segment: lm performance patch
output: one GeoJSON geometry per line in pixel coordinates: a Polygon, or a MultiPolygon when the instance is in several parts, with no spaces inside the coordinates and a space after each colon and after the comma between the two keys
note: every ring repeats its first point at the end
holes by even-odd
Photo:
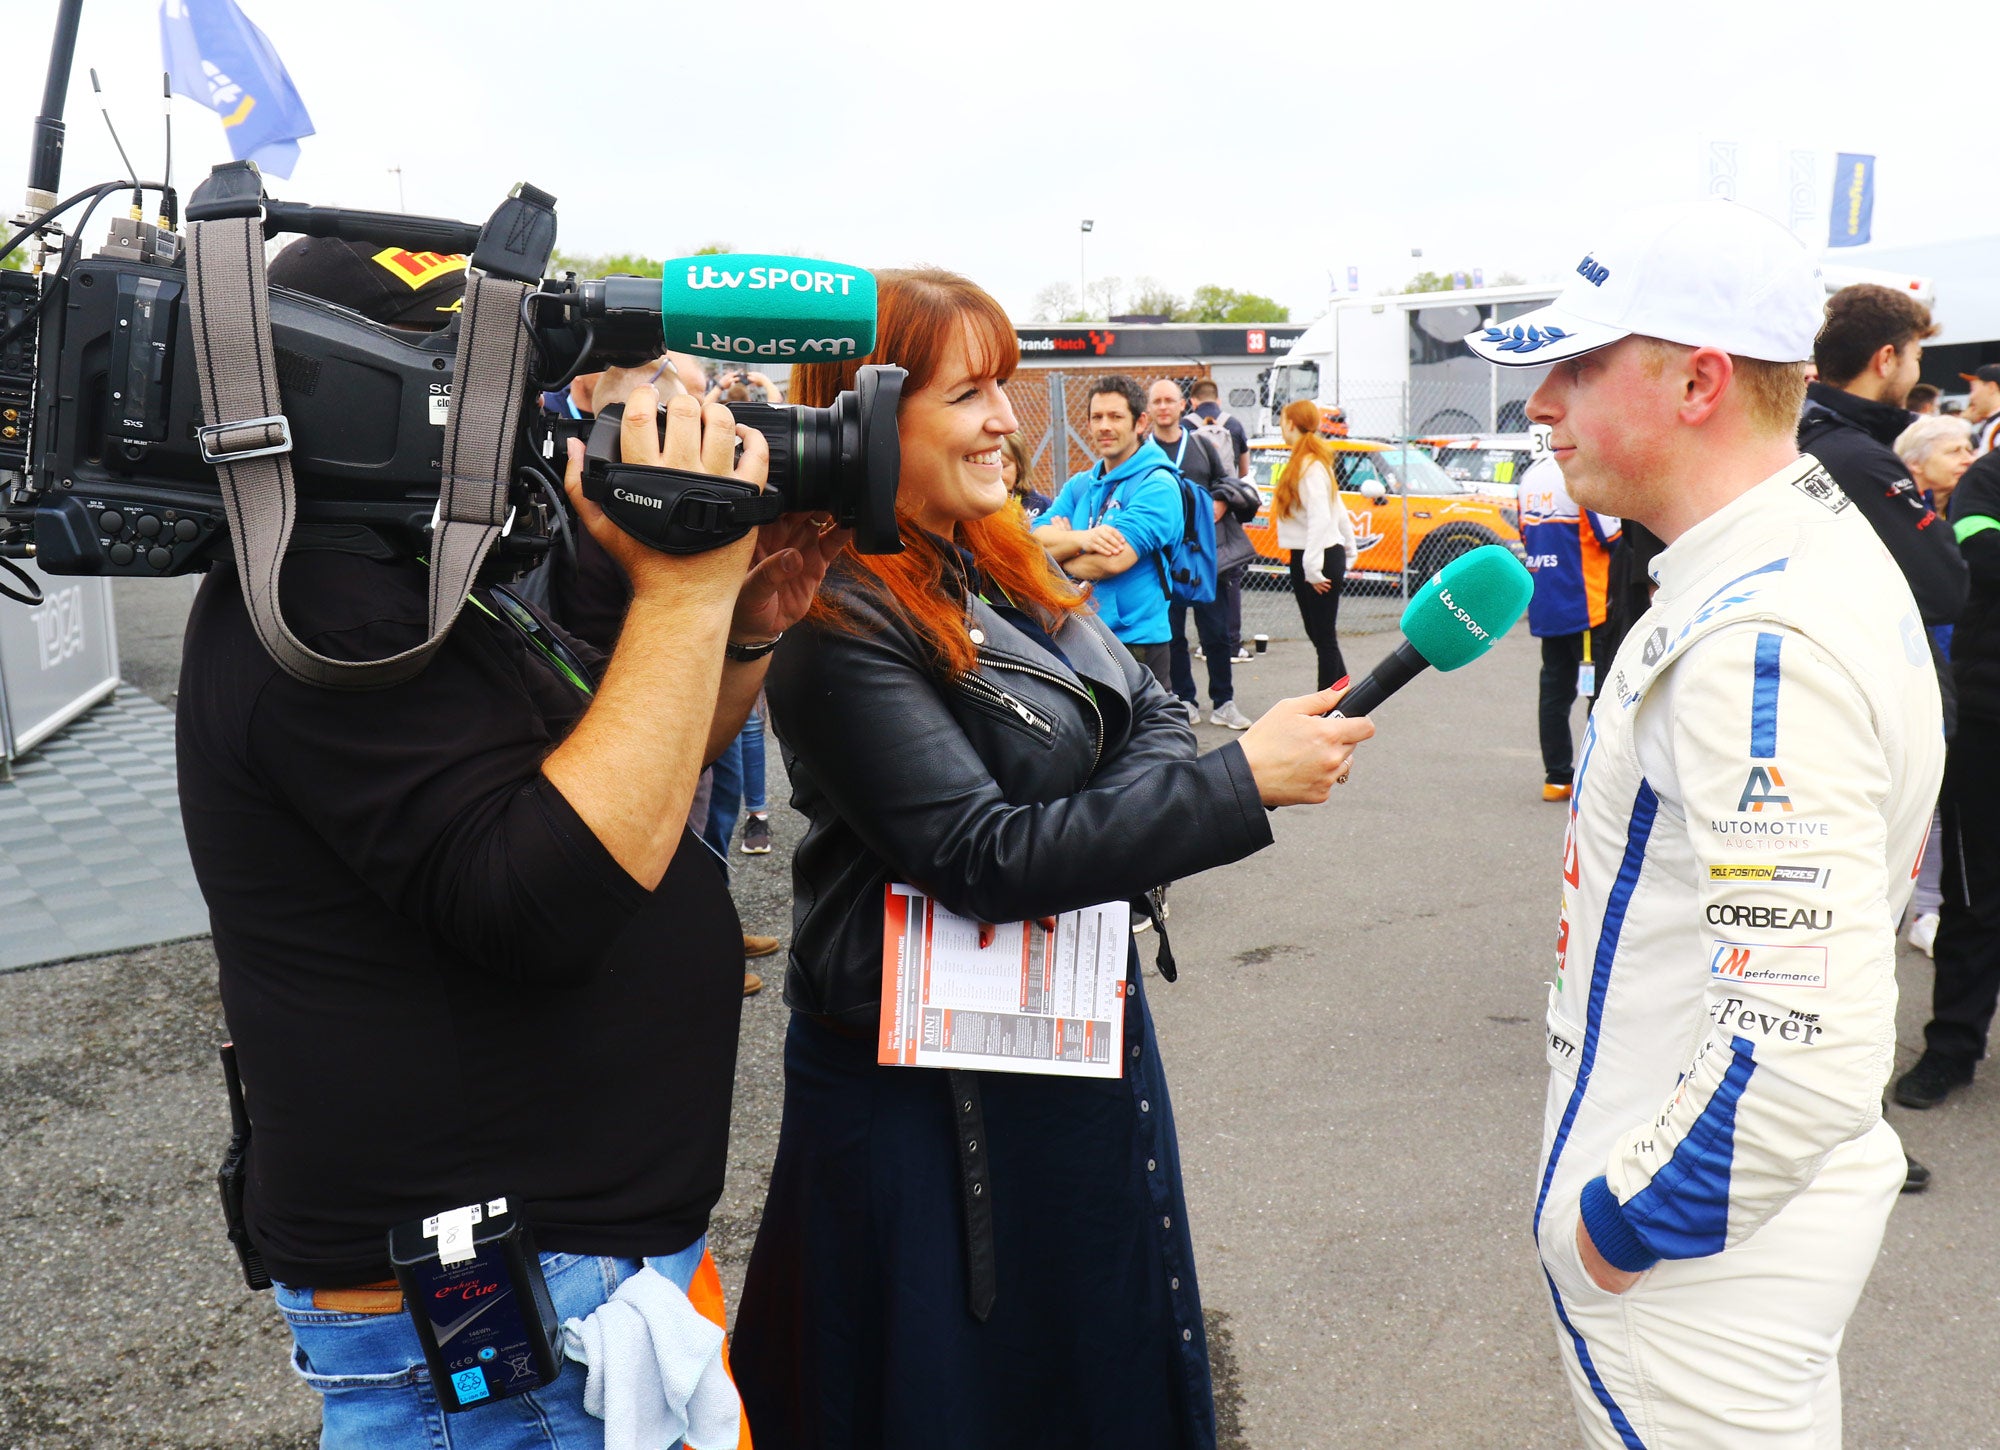
{"type": "Polygon", "coordinates": [[[1821,946],[1781,945],[1714,940],[1712,946],[1710,968],[1712,977],[1745,985],[1821,989],[1827,985],[1827,949],[1821,946]]]}

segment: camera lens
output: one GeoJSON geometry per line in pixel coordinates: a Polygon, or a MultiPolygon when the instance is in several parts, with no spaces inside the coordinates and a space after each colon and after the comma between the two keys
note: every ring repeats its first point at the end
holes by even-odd
{"type": "MultiPolygon", "coordinates": [[[[873,365],[859,369],[854,390],[841,392],[829,408],[739,403],[728,405],[736,422],[755,429],[766,439],[770,457],[767,485],[782,495],[787,512],[825,512],[853,532],[858,553],[898,553],[902,546],[895,510],[900,463],[896,413],[906,373],[898,367],[873,365]]],[[[619,462],[618,437],[623,406],[613,406],[598,415],[588,445],[592,457],[619,462]]]]}
{"type": "Polygon", "coordinates": [[[900,460],[895,413],[906,374],[900,368],[879,365],[860,368],[854,390],[842,392],[828,408],[738,403],[728,404],[736,421],[762,433],[770,449],[770,484],[786,495],[788,511],[830,513],[842,527],[853,528],[858,553],[894,553],[902,548],[894,510],[900,460]]]}

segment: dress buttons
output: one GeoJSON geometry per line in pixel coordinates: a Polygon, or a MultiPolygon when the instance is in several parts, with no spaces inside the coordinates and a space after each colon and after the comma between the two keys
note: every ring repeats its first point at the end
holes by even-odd
{"type": "Polygon", "coordinates": [[[130,545],[123,543],[117,543],[112,546],[109,553],[112,562],[117,565],[129,565],[135,557],[135,551],[130,545]]]}
{"type": "Polygon", "coordinates": [[[175,539],[184,542],[193,540],[198,534],[198,526],[192,519],[182,519],[175,522],[173,526],[173,535],[175,539]]]}
{"type": "Polygon", "coordinates": [[[99,521],[102,531],[108,535],[115,535],[122,530],[124,520],[122,514],[115,510],[106,510],[101,516],[99,521]]]}
{"type": "Polygon", "coordinates": [[[160,570],[166,569],[172,562],[171,552],[165,547],[155,546],[149,550],[146,556],[147,561],[151,567],[160,570]]]}
{"type": "Polygon", "coordinates": [[[1142,1099],[1139,1106],[1142,1113],[1148,1113],[1150,1110],[1150,1105],[1148,1100],[1142,1099]]]}
{"type": "Polygon", "coordinates": [[[1139,1058],[1141,1050],[1139,1046],[1135,1045],[1131,1048],[1131,1056],[1135,1059],[1139,1058]]]}
{"type": "Polygon", "coordinates": [[[1147,1161],[1147,1171],[1152,1172],[1157,1170],[1156,1160],[1149,1158],[1147,1161]]]}
{"type": "Polygon", "coordinates": [[[1180,1287],[1180,1281],[1178,1276],[1170,1277],[1170,1289],[1177,1291],[1180,1287]]]}
{"type": "Polygon", "coordinates": [[[160,533],[162,525],[159,519],[151,515],[141,515],[136,522],[135,527],[140,535],[150,538],[156,536],[160,533]]]}
{"type": "Polygon", "coordinates": [[[1182,1336],[1184,1342],[1191,1342],[1191,1330],[1187,1329],[1183,1329],[1182,1336]]]}
{"type": "Polygon", "coordinates": [[[1162,1225],[1163,1229],[1171,1229],[1172,1221],[1170,1216],[1162,1216],[1162,1225]]]}

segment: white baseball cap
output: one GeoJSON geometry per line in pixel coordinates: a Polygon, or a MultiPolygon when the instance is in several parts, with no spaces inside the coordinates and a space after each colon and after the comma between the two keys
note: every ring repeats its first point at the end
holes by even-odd
{"type": "Polygon", "coordinates": [[[1631,213],[1614,224],[1600,246],[1585,254],[1561,294],[1548,306],[1467,335],[1464,340],[1475,355],[1502,366],[1536,366],[1569,359],[1637,334],[1690,346],[1718,348],[1737,356],[1779,362],[1808,360],[1824,315],[1825,295],[1818,268],[1806,249],[1785,227],[1749,208],[1717,197],[1698,202],[1631,213]]]}

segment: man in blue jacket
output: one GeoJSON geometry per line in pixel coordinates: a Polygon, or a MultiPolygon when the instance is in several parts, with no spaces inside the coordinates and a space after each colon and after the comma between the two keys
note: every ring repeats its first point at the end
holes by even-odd
{"type": "Polygon", "coordinates": [[[1065,572],[1090,586],[1100,617],[1120,640],[1171,694],[1169,611],[1163,555],[1184,529],[1181,485],[1169,459],[1150,436],[1143,388],[1129,376],[1111,374],[1094,382],[1088,404],[1091,440],[1101,462],[1070,478],[1033,530],[1065,572]]]}

